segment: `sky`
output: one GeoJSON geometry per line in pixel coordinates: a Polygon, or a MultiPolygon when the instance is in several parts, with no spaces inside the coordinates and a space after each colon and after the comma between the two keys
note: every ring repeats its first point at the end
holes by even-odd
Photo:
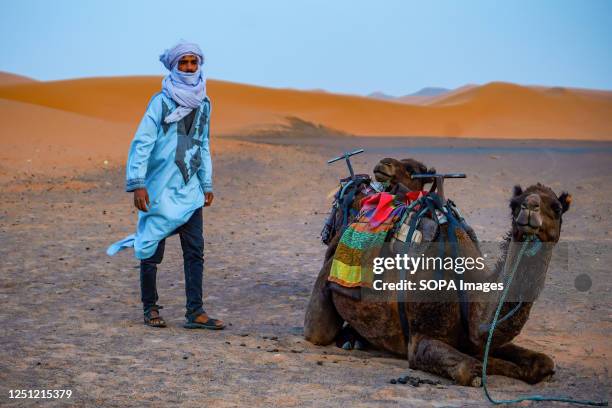
{"type": "Polygon", "coordinates": [[[199,43],[206,56],[205,71],[209,78],[281,88],[318,89],[341,93],[362,94],[378,91],[397,96],[411,93],[428,86],[454,88],[467,84],[482,84],[493,81],[505,81],[528,85],[565,86],[612,89],[612,0],[424,1],[294,0],[140,1],[132,0],[76,1],[59,0],[53,1],[14,0],[0,2],[0,70],[16,73],[43,80],[98,76],[139,75],[163,75],[165,71],[158,59],[160,53],[181,38],[199,43]]]}

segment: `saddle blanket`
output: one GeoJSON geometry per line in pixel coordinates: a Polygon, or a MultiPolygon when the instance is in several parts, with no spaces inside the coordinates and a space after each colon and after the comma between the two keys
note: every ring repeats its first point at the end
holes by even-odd
{"type": "MultiPolygon", "coordinates": [[[[362,266],[372,265],[373,258],[378,257],[388,234],[400,217],[402,213],[406,208],[406,204],[394,200],[394,195],[385,192],[381,192],[367,197],[363,199],[360,213],[356,220],[347,227],[342,236],[335,252],[328,280],[345,287],[371,287],[373,277],[371,269],[362,266]]],[[[409,202],[419,198],[423,194],[413,194],[405,198],[409,202]]]]}

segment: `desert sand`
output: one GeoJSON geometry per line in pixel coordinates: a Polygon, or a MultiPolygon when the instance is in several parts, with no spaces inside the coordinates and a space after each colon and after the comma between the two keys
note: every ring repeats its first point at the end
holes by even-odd
{"type": "MultiPolygon", "coordinates": [[[[378,351],[344,351],[334,346],[316,347],[302,340],[304,310],[325,250],[318,236],[330,204],[327,194],[347,172],[341,163],[327,167],[326,159],[360,146],[367,150],[353,164],[358,172],[369,172],[380,157],[414,157],[441,171],[463,171],[469,178],[447,183],[447,193],[460,207],[482,241],[500,240],[509,227],[508,200],[513,184],[546,183],[556,191],[567,190],[575,195],[571,210],[564,216],[562,241],[571,255],[566,266],[558,264],[549,270],[546,287],[517,343],[550,354],[558,365],[552,380],[533,386],[495,375],[490,380],[493,395],[506,398],[528,393],[569,395],[582,398],[605,398],[610,392],[612,316],[610,293],[612,141],[528,140],[513,132],[517,140],[395,137],[356,137],[340,135],[319,124],[347,132],[352,129],[334,125],[351,122],[347,118],[373,102],[364,98],[251,87],[211,81],[210,92],[214,101],[212,141],[215,191],[215,205],[205,210],[205,306],[209,312],[231,324],[223,332],[189,331],[182,328],[185,296],[180,246],[176,236],[168,240],[165,259],[158,272],[158,289],[168,329],[155,330],[142,325],[137,261],[128,250],[110,258],[105,253],[107,245],[134,231],[136,217],[131,195],[123,192],[124,163],[131,135],[149,97],[159,85],[159,78],[115,79],[33,82],[0,87],[1,146],[0,209],[0,287],[3,357],[0,361],[0,406],[36,405],[36,401],[7,400],[8,389],[72,389],[73,395],[67,406],[327,406],[331,405],[441,407],[486,406],[481,389],[458,387],[441,378],[441,386],[391,385],[389,379],[408,374],[425,378],[438,378],[409,368],[406,360],[378,351]],[[588,292],[575,290],[574,278],[586,272],[594,283],[588,292]],[[293,120],[290,126],[266,130],[262,123],[286,124],[285,116],[296,116],[315,124],[293,120]],[[245,128],[254,134],[243,140],[230,136],[245,128]],[[97,104],[81,94],[84,88],[95,92],[97,104]],[[330,108],[333,97],[347,104],[330,108]],[[255,111],[253,101],[261,101],[261,111],[255,111]],[[320,101],[318,109],[303,101],[320,101]]],[[[414,107],[396,103],[373,103],[382,112],[413,112],[414,107]]],[[[598,127],[604,137],[611,124],[593,114],[583,128],[598,127]]],[[[539,97],[527,89],[528,98],[559,99],[559,106],[566,106],[568,95],[539,97]]],[[[516,87],[495,84],[471,98],[490,97],[489,91],[516,87]]],[[[434,109],[458,109],[464,102],[447,100],[448,106],[434,109]]],[[[584,106],[603,106],[605,112],[608,102],[588,100],[584,106]]],[[[368,123],[360,119],[361,135],[367,135],[368,123]]],[[[407,119],[392,126],[412,126],[407,119]]]]}
{"type": "MultiPolygon", "coordinates": [[[[597,140],[612,140],[612,92],[576,90],[569,88],[538,88],[498,82],[472,87],[465,87],[424,105],[376,100],[364,97],[334,94],[318,91],[299,91],[287,89],[275,89],[213,80],[209,80],[207,88],[215,109],[215,120],[212,124],[213,132],[218,135],[242,134],[284,123],[288,117],[294,117],[339,131],[362,136],[436,136],[482,138],[519,138],[597,140]]],[[[0,86],[0,98],[57,109],[114,122],[137,124],[151,95],[159,91],[161,77],[117,77],[113,78],[96,78],[43,82],[30,81],[0,86]]],[[[7,120],[3,109],[0,120],[7,120]]]]}

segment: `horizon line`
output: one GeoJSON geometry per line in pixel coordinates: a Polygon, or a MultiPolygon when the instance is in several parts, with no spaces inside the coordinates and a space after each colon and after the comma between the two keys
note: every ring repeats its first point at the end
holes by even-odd
{"type": "MultiPolygon", "coordinates": [[[[481,87],[496,83],[509,84],[524,87],[537,87],[552,88],[573,89],[587,91],[591,91],[612,92],[612,88],[592,88],[563,85],[550,85],[518,83],[510,81],[500,80],[489,81],[484,83],[466,83],[453,88],[447,88],[442,86],[430,85],[423,86],[414,92],[401,95],[393,95],[380,90],[375,90],[365,94],[347,93],[330,91],[324,88],[298,88],[287,86],[273,86],[256,84],[238,81],[208,77],[207,80],[217,81],[250,86],[268,89],[289,90],[304,92],[318,92],[339,95],[359,96],[371,99],[385,100],[369,96],[375,93],[379,93],[390,97],[396,99],[408,96],[419,96],[414,94],[424,89],[431,88],[447,89],[448,93],[467,86],[481,87]]],[[[62,78],[46,80],[14,72],[0,70],[0,74],[5,74],[17,76],[31,81],[44,83],[51,82],[57,82],[75,80],[80,80],[110,78],[125,78],[134,77],[138,78],[147,77],[158,77],[163,78],[165,74],[138,74],[116,75],[82,76],[62,78]]],[[[11,86],[11,84],[1,86],[11,86]]]]}

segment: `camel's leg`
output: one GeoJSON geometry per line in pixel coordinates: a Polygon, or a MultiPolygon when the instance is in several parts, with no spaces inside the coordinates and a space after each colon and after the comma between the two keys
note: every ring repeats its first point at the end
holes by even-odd
{"type": "Polygon", "coordinates": [[[333,342],[338,333],[342,327],[343,320],[337,312],[333,303],[331,291],[327,287],[327,280],[331,265],[332,259],[329,259],[323,266],[316,281],[306,310],[304,326],[304,333],[305,339],[314,344],[321,345],[327,345],[333,342]]]}
{"type": "MultiPolygon", "coordinates": [[[[423,370],[455,380],[459,385],[481,386],[482,363],[474,357],[461,352],[453,347],[441,341],[417,334],[411,338],[408,349],[409,363],[411,368],[423,370]]],[[[523,369],[512,361],[493,357],[489,357],[487,371],[488,375],[501,375],[524,380],[523,369]]]]}
{"type": "Polygon", "coordinates": [[[548,356],[542,353],[529,350],[511,343],[509,343],[491,351],[491,355],[498,359],[506,360],[516,367],[514,374],[506,373],[501,374],[520,379],[530,384],[534,384],[539,382],[554,374],[554,361],[548,356]]]}
{"type": "Polygon", "coordinates": [[[336,234],[329,243],[325,254],[324,261],[325,262],[326,262],[334,256],[336,250],[341,237],[341,233],[336,233],[336,234]]]}
{"type": "Polygon", "coordinates": [[[408,357],[410,368],[417,369],[429,372],[445,377],[453,379],[457,384],[467,386],[480,386],[482,365],[480,361],[473,357],[463,353],[448,344],[421,334],[416,333],[411,336],[408,347],[408,357]]]}

